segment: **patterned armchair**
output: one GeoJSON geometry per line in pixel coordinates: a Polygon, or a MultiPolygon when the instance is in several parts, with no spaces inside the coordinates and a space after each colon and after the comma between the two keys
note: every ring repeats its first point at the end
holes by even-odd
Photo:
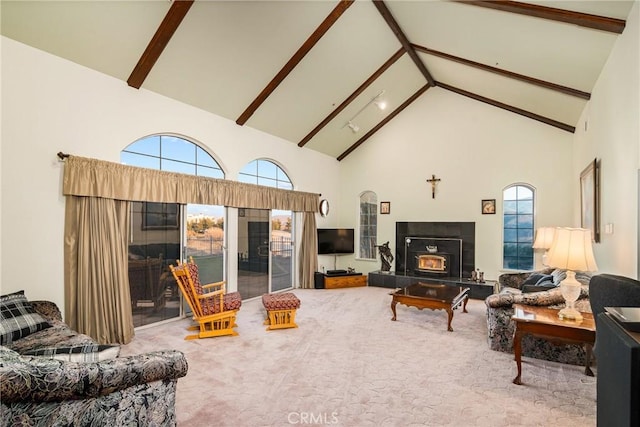
{"type": "Polygon", "coordinates": [[[31,305],[51,326],[0,347],[0,426],[105,425],[155,425],[176,426],[175,399],[177,379],[186,375],[189,366],[182,352],[172,350],[160,351],[127,357],[118,357],[95,361],[65,361],[43,355],[39,356],[27,355],[45,347],[59,346],[90,347],[94,344],[88,336],[75,332],[62,322],[60,311],[54,303],[46,301],[32,301],[31,305]]]}
{"type": "MultiPolygon", "coordinates": [[[[565,270],[557,269],[547,269],[526,273],[508,273],[500,275],[498,279],[501,290],[500,293],[491,295],[485,299],[487,311],[488,345],[493,350],[513,353],[513,338],[515,330],[515,325],[511,318],[514,313],[513,304],[519,304],[563,308],[565,304],[558,284],[566,277],[565,270]],[[545,286],[544,290],[536,292],[524,292],[526,279],[535,274],[550,276],[553,286],[545,286]]],[[[523,356],[531,357],[575,365],[584,365],[586,360],[586,353],[582,346],[564,344],[558,345],[545,340],[525,335],[522,340],[523,356]]],[[[583,312],[591,312],[589,300],[589,283],[592,277],[588,273],[576,272],[576,278],[582,285],[581,294],[575,308],[583,312]]]]}

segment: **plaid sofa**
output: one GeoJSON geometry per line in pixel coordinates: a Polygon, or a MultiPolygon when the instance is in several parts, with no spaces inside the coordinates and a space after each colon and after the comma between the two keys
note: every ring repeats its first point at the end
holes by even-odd
{"type": "MultiPolygon", "coordinates": [[[[514,313],[513,304],[519,304],[563,308],[565,304],[558,284],[566,277],[566,271],[559,269],[547,269],[525,273],[506,273],[499,276],[498,280],[501,291],[485,298],[489,347],[493,350],[512,353],[515,325],[511,318],[514,313]],[[554,286],[545,286],[541,292],[522,292],[526,280],[534,274],[549,276],[554,286]]],[[[554,344],[546,340],[525,335],[522,340],[522,350],[524,356],[570,364],[584,365],[586,361],[586,353],[583,346],[574,345],[554,344]]],[[[575,308],[582,312],[591,312],[589,297],[589,284],[591,277],[590,273],[576,272],[576,278],[582,285],[581,294],[575,308]]]]}
{"type": "MultiPolygon", "coordinates": [[[[153,352],[129,357],[118,357],[119,346],[99,346],[89,337],[71,330],[62,320],[60,311],[54,303],[45,301],[28,302],[39,319],[44,319],[46,325],[24,337],[13,339],[8,334],[0,348],[0,426],[54,426],[123,425],[167,426],[176,425],[175,408],[175,398],[177,379],[186,375],[189,366],[182,352],[170,350],[153,352]]],[[[27,326],[33,328],[33,321],[27,326]]]]}

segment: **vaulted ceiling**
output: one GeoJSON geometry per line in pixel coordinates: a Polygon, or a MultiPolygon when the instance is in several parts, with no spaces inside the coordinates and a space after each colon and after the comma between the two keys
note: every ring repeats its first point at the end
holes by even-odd
{"type": "Polygon", "coordinates": [[[372,0],[294,1],[159,1],[13,1],[1,1],[1,34],[122,80],[123,84],[152,91],[279,137],[342,160],[419,97],[428,97],[430,90],[444,90],[527,117],[572,133],[617,37],[622,32],[633,1],[420,1],[372,0]],[[388,107],[381,111],[378,101],[384,101],[388,107]]]}

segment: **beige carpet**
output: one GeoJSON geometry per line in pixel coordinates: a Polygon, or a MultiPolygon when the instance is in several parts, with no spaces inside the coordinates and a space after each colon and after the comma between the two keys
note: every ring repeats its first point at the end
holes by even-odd
{"type": "Polygon", "coordinates": [[[356,426],[595,426],[596,400],[596,378],[584,376],[582,367],[524,358],[522,386],[511,384],[517,370],[512,355],[489,350],[486,341],[485,305],[483,301],[470,300],[467,314],[456,310],[452,324],[454,332],[446,332],[446,312],[397,306],[398,320],[391,322],[389,289],[370,287],[328,290],[293,290],[303,303],[296,318],[299,328],[266,332],[263,324],[264,312],[260,299],[244,302],[238,317],[238,336],[184,341],[186,320],[138,331],[133,342],[123,347],[122,355],[171,348],[183,351],[189,363],[189,374],[178,382],[176,411],[179,425],[236,427],[311,425],[356,426]]]}

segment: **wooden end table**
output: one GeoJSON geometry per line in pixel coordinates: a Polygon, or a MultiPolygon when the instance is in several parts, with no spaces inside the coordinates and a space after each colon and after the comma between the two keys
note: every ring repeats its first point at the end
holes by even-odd
{"type": "Polygon", "coordinates": [[[392,294],[391,309],[393,313],[392,321],[396,321],[396,304],[399,303],[409,306],[415,307],[421,310],[424,308],[429,308],[433,310],[440,309],[447,311],[448,317],[448,331],[452,332],[453,329],[451,325],[453,317],[453,310],[461,306],[463,307],[463,312],[467,313],[466,307],[469,296],[469,288],[456,286],[452,286],[445,284],[419,282],[410,286],[398,290],[392,294]]]}
{"type": "Polygon", "coordinates": [[[584,345],[586,350],[586,358],[585,375],[594,376],[590,366],[592,351],[596,336],[594,319],[592,313],[581,313],[584,317],[583,321],[565,320],[558,318],[558,310],[545,307],[515,304],[512,319],[515,323],[514,346],[515,359],[517,366],[517,375],[512,382],[521,386],[521,363],[522,349],[521,340],[524,335],[529,334],[536,337],[545,339],[555,344],[575,344],[584,345]]]}

